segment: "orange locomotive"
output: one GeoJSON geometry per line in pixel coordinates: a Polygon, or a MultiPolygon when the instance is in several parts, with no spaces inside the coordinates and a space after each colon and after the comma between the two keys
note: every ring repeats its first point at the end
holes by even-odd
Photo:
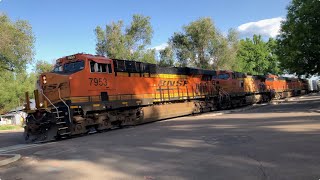
{"type": "Polygon", "coordinates": [[[229,71],[216,71],[217,76],[214,79],[220,94],[220,98],[224,97],[230,100],[226,101],[221,101],[221,103],[227,103],[229,107],[240,106],[260,102],[264,102],[270,100],[271,96],[270,91],[266,89],[265,82],[265,76],[254,76],[248,75],[244,73],[229,71]]]}
{"type": "MultiPolygon", "coordinates": [[[[152,64],[133,61],[110,59],[104,57],[85,54],[74,54],[57,60],[54,70],[51,72],[41,74],[37,89],[35,93],[37,108],[33,111],[29,106],[25,107],[28,114],[25,131],[25,139],[28,141],[44,141],[67,136],[85,133],[92,131],[108,129],[125,125],[133,125],[161,119],[208,111],[215,109],[215,102],[218,101],[218,92],[211,77],[216,76],[215,71],[204,70],[192,68],[165,68],[152,64]]],[[[29,101],[28,93],[26,95],[27,102],[29,101]]]]}
{"type": "Polygon", "coordinates": [[[272,92],[272,96],[273,96],[277,99],[289,97],[303,94],[307,93],[308,89],[308,85],[307,81],[295,78],[285,78],[270,74],[265,77],[267,77],[266,82],[267,89],[271,92],[272,92]]]}

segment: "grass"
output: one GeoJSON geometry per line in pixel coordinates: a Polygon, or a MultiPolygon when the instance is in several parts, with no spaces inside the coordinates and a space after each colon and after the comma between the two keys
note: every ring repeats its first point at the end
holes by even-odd
{"type": "Polygon", "coordinates": [[[0,125],[0,131],[5,130],[15,130],[23,128],[21,126],[13,125],[0,125]]]}

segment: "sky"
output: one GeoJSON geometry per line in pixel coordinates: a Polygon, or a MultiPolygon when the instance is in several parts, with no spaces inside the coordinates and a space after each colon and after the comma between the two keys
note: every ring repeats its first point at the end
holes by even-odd
{"type": "Polygon", "coordinates": [[[81,52],[95,54],[95,46],[96,42],[94,30],[97,25],[104,27],[113,21],[123,20],[126,25],[130,24],[133,14],[140,14],[151,17],[151,22],[154,32],[150,48],[161,49],[165,47],[166,43],[173,33],[181,31],[183,26],[202,17],[211,17],[214,22],[216,27],[222,32],[227,33],[229,28],[234,28],[238,30],[242,38],[247,37],[251,37],[254,33],[263,35],[265,37],[275,37],[279,31],[280,23],[286,15],[286,8],[291,0],[194,0],[160,0],[156,1],[148,0],[118,0],[114,1],[106,0],[91,0],[89,1],[81,0],[0,0],[0,13],[5,13],[14,21],[19,19],[28,21],[31,25],[36,39],[35,44],[35,60],[45,60],[49,62],[61,57],[81,52]]]}

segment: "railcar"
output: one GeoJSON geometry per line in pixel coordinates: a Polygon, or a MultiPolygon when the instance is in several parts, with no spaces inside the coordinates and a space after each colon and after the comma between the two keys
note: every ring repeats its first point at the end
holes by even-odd
{"type": "Polygon", "coordinates": [[[319,90],[319,84],[318,86],[319,80],[313,79],[308,79],[305,83],[307,84],[307,88],[309,92],[318,92],[319,90]]]}
{"type": "Polygon", "coordinates": [[[277,99],[294,96],[293,95],[292,90],[293,86],[292,88],[293,83],[291,83],[291,80],[286,79],[282,77],[280,77],[276,75],[268,74],[266,77],[266,86],[268,90],[272,92],[273,97],[274,97],[277,99]]]}

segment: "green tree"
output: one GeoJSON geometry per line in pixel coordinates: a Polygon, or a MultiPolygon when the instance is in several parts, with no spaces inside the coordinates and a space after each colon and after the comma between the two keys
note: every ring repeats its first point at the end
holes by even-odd
{"type": "Polygon", "coordinates": [[[211,69],[233,69],[235,68],[234,64],[238,45],[238,34],[235,30],[231,29],[226,37],[215,27],[213,21],[209,18],[201,18],[183,27],[183,32],[177,32],[169,39],[169,44],[172,44],[173,51],[177,59],[178,64],[181,66],[192,66],[200,68],[211,69]]]}
{"type": "Polygon", "coordinates": [[[27,21],[20,20],[13,22],[5,15],[0,15],[0,71],[6,70],[13,71],[17,71],[26,68],[26,64],[32,62],[33,56],[34,55],[33,48],[34,38],[31,27],[27,21]]]}
{"type": "Polygon", "coordinates": [[[270,73],[277,74],[283,73],[283,70],[280,65],[280,61],[278,56],[276,52],[278,47],[277,42],[275,39],[271,38],[270,37],[267,43],[269,54],[268,58],[269,66],[268,72],[270,73]]]}
{"type": "Polygon", "coordinates": [[[108,56],[109,58],[122,59],[130,59],[139,61],[150,62],[155,62],[155,51],[153,50],[147,49],[147,46],[150,45],[153,32],[152,27],[150,21],[150,17],[139,15],[133,15],[133,19],[130,25],[124,28],[123,21],[113,22],[106,26],[105,30],[99,26],[96,27],[95,32],[97,40],[96,49],[97,54],[102,55],[108,56]]]}
{"type": "Polygon", "coordinates": [[[239,44],[238,32],[234,29],[230,29],[227,35],[227,37],[223,36],[221,33],[217,33],[217,37],[214,41],[214,45],[212,50],[213,58],[213,68],[217,70],[222,70],[220,69],[228,70],[232,70],[241,71],[240,67],[239,66],[236,62],[236,58],[238,50],[239,44]]]}
{"type": "MultiPolygon", "coordinates": [[[[10,110],[11,107],[14,107],[12,101],[15,97],[14,93],[15,89],[13,87],[13,83],[15,83],[13,76],[13,73],[8,71],[3,71],[2,73],[1,71],[0,84],[0,95],[1,93],[0,100],[0,113],[4,113],[6,111],[10,110]],[[13,89],[14,91],[12,91],[13,89]]],[[[18,103],[18,100],[16,99],[15,105],[19,104],[18,103]]]]}
{"type": "Polygon", "coordinates": [[[240,40],[239,50],[237,54],[237,63],[239,64],[239,68],[242,72],[246,72],[252,74],[261,74],[272,73],[276,74],[279,73],[279,64],[278,59],[274,52],[274,51],[276,44],[274,39],[270,38],[268,42],[263,41],[261,36],[259,35],[254,35],[252,39],[247,38],[244,40],[240,40]]]}
{"type": "Polygon", "coordinates": [[[156,54],[156,50],[154,49],[146,49],[148,50],[144,50],[142,54],[141,52],[141,57],[137,59],[139,59],[139,61],[143,62],[156,64],[157,63],[155,58],[156,54]]]}
{"type": "Polygon", "coordinates": [[[169,66],[174,66],[174,56],[173,51],[171,46],[168,46],[164,49],[159,51],[160,57],[159,65],[162,66],[166,66],[171,67],[169,66]]]}
{"type": "Polygon", "coordinates": [[[200,19],[190,23],[189,25],[183,27],[183,32],[175,33],[170,40],[170,44],[172,44],[174,49],[177,56],[178,61],[182,66],[191,65],[201,68],[210,68],[209,65],[210,59],[212,56],[213,40],[215,39],[216,33],[216,29],[211,19],[212,18],[200,18],[200,19]]]}
{"type": "Polygon", "coordinates": [[[191,44],[189,40],[185,34],[178,32],[180,33],[176,33],[176,31],[169,41],[169,43],[171,43],[173,47],[174,52],[177,59],[177,65],[180,66],[184,67],[190,65],[192,60],[193,62],[195,61],[195,57],[193,53],[194,53],[192,49],[191,44]]]}
{"type": "Polygon", "coordinates": [[[282,22],[280,35],[277,37],[278,41],[278,48],[277,53],[281,62],[281,66],[288,71],[292,73],[296,73],[300,75],[305,74],[315,74],[320,72],[320,30],[320,4],[319,0],[292,0],[291,4],[287,8],[288,11],[285,22],[282,22]]]}
{"type": "Polygon", "coordinates": [[[33,48],[34,39],[31,26],[29,25],[27,21],[19,20],[15,22],[11,21],[8,16],[4,15],[0,15],[0,82],[0,113],[3,113],[23,104],[24,92],[34,89],[36,79],[34,73],[27,74],[26,69],[27,64],[32,62],[34,53],[33,48]]]}
{"type": "Polygon", "coordinates": [[[54,64],[53,66],[53,64],[46,62],[48,61],[42,60],[38,60],[35,65],[35,67],[34,71],[38,74],[40,74],[46,72],[51,72],[53,69],[54,64]]]}
{"type": "Polygon", "coordinates": [[[25,71],[21,71],[18,73],[14,73],[10,71],[5,71],[1,73],[0,82],[0,114],[8,111],[20,105],[22,105],[25,97],[25,92],[29,92],[30,96],[32,91],[34,90],[35,86],[36,79],[36,75],[35,73],[31,73],[29,74],[25,71]]]}

